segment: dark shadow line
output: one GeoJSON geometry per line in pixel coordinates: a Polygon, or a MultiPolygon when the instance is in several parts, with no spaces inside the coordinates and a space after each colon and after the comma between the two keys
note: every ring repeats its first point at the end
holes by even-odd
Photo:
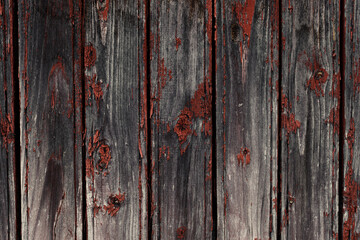
{"type": "Polygon", "coordinates": [[[20,162],[21,158],[20,137],[20,104],[19,81],[19,47],[18,24],[18,6],[17,1],[13,0],[10,3],[10,24],[12,24],[12,28],[10,28],[10,39],[12,48],[11,55],[11,66],[12,90],[12,97],[14,113],[14,166],[15,195],[16,215],[16,239],[22,239],[21,226],[21,217],[22,215],[21,210],[22,206],[21,199],[21,179],[20,162]]]}
{"type": "Polygon", "coordinates": [[[81,4],[80,9],[80,38],[80,69],[81,77],[80,75],[81,87],[81,128],[82,150],[82,190],[83,194],[82,199],[82,218],[83,223],[82,230],[83,235],[82,238],[86,240],[88,239],[88,233],[87,210],[87,200],[86,195],[87,197],[86,182],[86,136],[84,136],[86,129],[86,113],[85,109],[86,105],[85,99],[86,99],[85,73],[84,55],[85,43],[85,4],[86,0],[81,0],[80,3],[81,4]]]}
{"type": "Polygon", "coordinates": [[[344,96],[345,88],[345,26],[345,0],[340,0],[340,37],[339,41],[340,47],[339,52],[340,50],[340,72],[341,76],[340,83],[340,108],[339,112],[340,116],[339,123],[339,182],[338,187],[339,203],[338,226],[338,234],[339,240],[343,240],[343,199],[344,177],[344,150],[345,128],[345,94],[344,96]]]}
{"type": "Polygon", "coordinates": [[[216,137],[217,133],[216,124],[216,99],[217,95],[216,88],[216,44],[215,36],[216,28],[216,16],[215,18],[216,9],[215,0],[212,0],[212,21],[211,44],[211,75],[212,107],[212,140],[211,138],[212,146],[211,160],[212,162],[212,192],[211,196],[212,200],[211,205],[212,203],[212,230],[213,228],[212,235],[212,239],[217,239],[217,184],[217,150],[216,137]]]}

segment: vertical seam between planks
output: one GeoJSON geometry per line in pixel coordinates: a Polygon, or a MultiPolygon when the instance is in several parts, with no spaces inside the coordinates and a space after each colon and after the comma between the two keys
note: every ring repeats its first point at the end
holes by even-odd
{"type": "Polygon", "coordinates": [[[10,25],[13,25],[10,29],[11,59],[11,70],[12,86],[12,91],[14,122],[14,136],[15,140],[14,145],[14,173],[15,191],[16,221],[16,239],[21,239],[21,186],[20,163],[20,120],[19,79],[19,73],[18,75],[19,68],[18,31],[18,8],[17,1],[13,0],[10,0],[10,25]]]}
{"type": "Polygon", "coordinates": [[[343,198],[344,176],[344,152],[343,147],[344,149],[345,127],[345,101],[344,97],[345,85],[345,26],[345,0],[340,0],[340,37],[339,41],[340,47],[340,72],[341,76],[340,81],[340,108],[339,131],[339,184],[338,188],[339,202],[338,227],[339,240],[343,240],[343,198]]]}
{"type": "Polygon", "coordinates": [[[87,212],[87,207],[86,174],[86,138],[85,131],[86,127],[85,96],[85,76],[84,59],[85,37],[85,23],[84,19],[85,13],[85,0],[79,0],[80,4],[81,4],[80,9],[80,67],[80,71],[81,77],[80,75],[81,91],[81,134],[80,134],[82,141],[82,196],[82,225],[83,223],[82,230],[83,235],[82,239],[88,240],[88,235],[87,212]]]}
{"type": "Polygon", "coordinates": [[[146,31],[145,40],[145,51],[146,56],[145,71],[146,75],[145,76],[146,85],[143,87],[146,87],[146,96],[144,97],[146,100],[146,123],[145,121],[146,129],[146,143],[147,167],[146,171],[147,177],[146,182],[147,180],[147,207],[148,229],[148,240],[152,239],[152,207],[151,209],[152,201],[152,177],[151,173],[152,173],[151,169],[152,165],[151,163],[152,159],[151,160],[152,155],[151,150],[152,152],[151,143],[151,133],[150,114],[151,102],[150,104],[151,99],[150,95],[151,91],[150,58],[150,5],[150,0],[145,0],[145,33],[146,31]]]}
{"type": "Polygon", "coordinates": [[[279,7],[278,15],[279,13],[278,19],[279,17],[278,25],[279,23],[278,44],[279,46],[278,49],[279,66],[278,71],[278,99],[277,97],[278,105],[278,110],[277,114],[278,126],[277,146],[278,152],[277,157],[278,157],[277,186],[277,219],[276,223],[277,233],[276,231],[277,239],[280,240],[281,238],[281,200],[282,194],[281,183],[282,161],[282,152],[281,129],[281,106],[282,72],[282,47],[283,49],[282,42],[282,0],[279,0],[279,4],[278,9],[279,7]]]}
{"type": "Polygon", "coordinates": [[[216,18],[215,16],[216,0],[212,0],[212,16],[211,49],[211,78],[212,84],[211,82],[212,90],[211,88],[212,96],[212,150],[211,156],[212,166],[212,198],[212,218],[213,222],[212,224],[213,234],[212,239],[217,239],[217,185],[216,187],[217,180],[217,176],[216,172],[217,168],[216,133],[217,133],[216,128],[216,70],[216,41],[215,37],[216,27],[216,18]]]}

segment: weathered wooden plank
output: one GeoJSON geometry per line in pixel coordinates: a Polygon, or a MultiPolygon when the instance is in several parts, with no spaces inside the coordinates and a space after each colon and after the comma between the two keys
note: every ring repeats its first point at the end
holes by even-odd
{"type": "Polygon", "coordinates": [[[281,132],[282,136],[281,147],[282,151],[281,158],[281,213],[280,226],[282,239],[337,239],[338,227],[338,180],[339,126],[340,92],[339,43],[339,1],[282,0],[281,5],[282,23],[282,40],[281,44],[282,54],[281,62],[282,70],[281,84],[278,89],[281,99],[281,132]]]}
{"type": "Polygon", "coordinates": [[[212,181],[211,139],[212,131],[212,97],[212,71],[211,58],[212,20],[212,0],[198,1],[152,0],[150,9],[151,15],[150,49],[151,69],[150,109],[151,123],[151,165],[149,170],[152,192],[151,198],[152,234],[153,239],[210,239],[212,235],[211,185],[212,181]]]}
{"type": "Polygon", "coordinates": [[[81,93],[79,88],[81,44],[79,26],[81,18],[81,2],[52,0],[48,1],[40,1],[24,0],[19,3],[19,43],[21,111],[21,163],[22,225],[22,239],[78,239],[82,238],[81,206],[82,202],[80,185],[81,181],[82,158],[78,153],[80,148],[78,123],[79,119],[79,104],[81,93]]]}
{"type": "Polygon", "coordinates": [[[344,51],[344,61],[341,63],[344,64],[344,105],[345,119],[344,126],[345,134],[344,151],[343,194],[343,239],[360,239],[360,164],[359,160],[360,150],[360,138],[358,132],[360,121],[360,99],[359,95],[360,89],[360,60],[359,39],[360,35],[359,26],[359,22],[360,10],[359,1],[344,1],[344,19],[346,21],[342,23],[344,28],[344,41],[342,46],[344,51]]]}
{"type": "Polygon", "coordinates": [[[88,239],[115,239],[123,237],[127,239],[146,239],[147,233],[147,200],[145,172],[146,171],[145,116],[146,104],[144,92],[144,86],[146,87],[143,51],[145,31],[144,6],[145,2],[135,1],[109,1],[92,0],[85,3],[85,30],[86,34],[85,53],[85,82],[86,146],[87,150],[86,171],[88,239]]]}
{"type": "Polygon", "coordinates": [[[0,230],[2,239],[15,239],[17,235],[16,232],[16,213],[15,198],[16,192],[15,179],[16,175],[15,164],[15,154],[14,135],[15,131],[14,110],[14,78],[14,46],[13,42],[14,28],[13,30],[14,22],[14,1],[5,0],[0,2],[0,80],[0,121],[1,132],[0,145],[0,218],[0,230]]]}
{"type": "Polygon", "coordinates": [[[279,70],[278,61],[279,43],[279,9],[278,1],[247,0],[243,1],[221,0],[216,2],[217,32],[217,59],[216,86],[217,97],[216,101],[217,133],[217,189],[218,211],[218,239],[268,239],[276,237],[277,183],[277,147],[278,125],[276,84],[279,70]]]}

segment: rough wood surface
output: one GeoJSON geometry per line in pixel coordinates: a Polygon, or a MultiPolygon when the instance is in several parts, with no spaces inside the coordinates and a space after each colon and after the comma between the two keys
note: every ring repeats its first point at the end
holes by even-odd
{"type": "Polygon", "coordinates": [[[339,19],[340,1],[282,0],[281,5],[282,23],[282,82],[279,90],[281,94],[281,147],[282,151],[281,158],[281,213],[280,226],[282,239],[337,239],[338,227],[338,169],[339,138],[340,80],[339,55],[339,19]]]}
{"type": "Polygon", "coordinates": [[[14,22],[13,15],[13,7],[11,7],[12,1],[7,0],[0,2],[0,80],[0,125],[1,129],[0,146],[0,225],[1,239],[15,239],[16,235],[16,222],[15,187],[15,174],[16,170],[14,165],[15,161],[14,150],[14,131],[15,129],[14,114],[16,110],[13,105],[13,87],[14,81],[12,73],[14,66],[13,50],[14,46],[13,41],[13,26],[14,22]]]}
{"type": "Polygon", "coordinates": [[[19,60],[20,64],[19,75],[20,81],[21,121],[21,156],[22,232],[23,239],[80,239],[82,235],[81,206],[82,198],[80,185],[81,181],[82,161],[76,149],[82,146],[78,141],[78,135],[79,131],[77,122],[79,118],[79,92],[79,52],[82,48],[78,48],[80,35],[77,30],[80,16],[80,6],[75,1],[45,0],[39,1],[26,0],[19,2],[19,60]]]}
{"type": "Polygon", "coordinates": [[[198,1],[153,0],[151,4],[151,30],[150,34],[151,86],[150,92],[151,96],[150,108],[151,122],[151,170],[150,168],[152,193],[151,199],[152,235],[153,239],[211,239],[212,233],[211,185],[212,181],[211,150],[212,120],[211,116],[212,70],[211,62],[212,0],[198,1]]]}
{"type": "Polygon", "coordinates": [[[217,65],[216,80],[217,104],[216,108],[217,126],[217,191],[218,213],[218,239],[267,239],[276,237],[277,169],[277,100],[276,83],[278,79],[278,42],[279,20],[278,1],[238,1],[222,0],[217,2],[216,10],[217,24],[217,65]]]}
{"type": "Polygon", "coordinates": [[[345,117],[344,126],[345,134],[344,153],[343,192],[344,200],[343,231],[343,239],[360,239],[360,161],[358,160],[360,155],[360,135],[358,131],[360,124],[360,99],[359,95],[360,91],[360,46],[359,39],[360,35],[359,24],[360,10],[359,1],[354,1],[346,0],[345,7],[344,16],[346,20],[344,25],[345,29],[344,34],[344,60],[345,80],[344,97],[345,117]]]}
{"type": "Polygon", "coordinates": [[[146,239],[147,233],[147,201],[145,172],[147,163],[146,158],[145,130],[143,110],[145,110],[144,90],[145,80],[143,51],[144,37],[144,3],[139,1],[107,1],[94,0],[85,2],[85,29],[86,35],[84,59],[85,69],[85,79],[86,151],[86,176],[88,239],[115,239],[126,236],[126,239],[146,239]]]}

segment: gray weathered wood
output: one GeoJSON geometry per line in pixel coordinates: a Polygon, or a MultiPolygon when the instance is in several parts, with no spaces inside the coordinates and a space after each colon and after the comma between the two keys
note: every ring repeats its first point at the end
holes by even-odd
{"type": "Polygon", "coordinates": [[[151,199],[152,235],[153,239],[210,239],[212,235],[211,182],[211,140],[212,130],[211,107],[211,70],[211,53],[212,1],[200,1],[152,0],[150,9],[151,15],[150,51],[151,65],[151,100],[150,104],[151,126],[151,178],[152,194],[151,199]]]}
{"type": "Polygon", "coordinates": [[[344,171],[343,200],[344,204],[343,227],[343,239],[360,239],[360,164],[359,160],[360,152],[360,135],[358,131],[360,122],[360,100],[359,96],[360,90],[360,46],[359,39],[360,35],[359,26],[359,9],[360,11],[359,1],[345,1],[345,32],[344,53],[345,60],[344,64],[345,70],[345,75],[344,104],[345,118],[344,127],[345,131],[344,154],[344,171]]]}
{"type": "Polygon", "coordinates": [[[282,136],[281,175],[281,239],[337,239],[338,227],[338,182],[339,124],[340,88],[339,81],[340,77],[339,58],[339,1],[318,1],[304,0],[294,1],[282,0],[282,71],[282,82],[279,91],[281,95],[281,132],[282,136]]]}
{"type": "Polygon", "coordinates": [[[86,176],[88,239],[116,239],[125,237],[127,239],[146,239],[147,233],[147,200],[145,172],[147,163],[145,138],[146,132],[144,124],[145,116],[144,85],[146,86],[144,67],[143,48],[145,34],[144,29],[144,3],[140,1],[109,1],[92,0],[85,3],[85,29],[86,35],[84,61],[85,67],[85,77],[86,151],[86,176]]]}
{"type": "Polygon", "coordinates": [[[24,0],[19,3],[19,45],[21,120],[21,153],[22,235],[23,239],[82,239],[82,231],[81,208],[82,202],[81,179],[82,159],[78,149],[80,148],[78,123],[79,117],[79,83],[81,74],[79,72],[81,50],[80,46],[79,21],[81,20],[80,1],[41,0],[41,1],[24,0]]]}
{"type": "Polygon", "coordinates": [[[217,33],[217,65],[216,80],[217,104],[216,108],[217,126],[217,190],[218,212],[218,239],[272,239],[276,238],[277,182],[277,145],[278,137],[276,83],[278,79],[278,48],[279,14],[278,1],[250,1],[238,1],[223,0],[216,1],[217,33]]]}
{"type": "Polygon", "coordinates": [[[15,184],[15,174],[14,137],[15,124],[14,119],[14,110],[13,87],[14,81],[12,73],[14,69],[14,63],[13,52],[14,48],[13,39],[13,25],[14,21],[13,17],[13,9],[11,5],[13,1],[6,0],[0,2],[0,70],[0,125],[1,129],[0,146],[0,225],[1,239],[15,239],[16,235],[16,217],[15,194],[16,189],[15,184]]]}

